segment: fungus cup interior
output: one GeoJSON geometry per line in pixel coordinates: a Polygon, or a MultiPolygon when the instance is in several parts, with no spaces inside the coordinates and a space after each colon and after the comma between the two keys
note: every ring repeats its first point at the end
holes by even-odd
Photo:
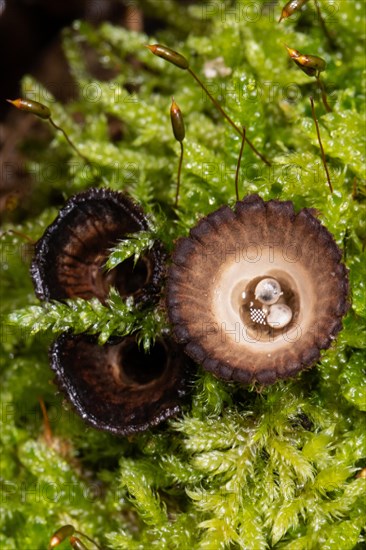
{"type": "Polygon", "coordinates": [[[161,243],[157,242],[151,250],[141,256],[135,266],[133,258],[129,258],[110,271],[105,270],[104,265],[112,247],[127,234],[149,229],[143,210],[124,194],[105,189],[92,189],[86,192],[76,195],[69,200],[56,219],[47,229],[37,244],[31,271],[37,297],[42,300],[74,298],[79,297],[86,299],[97,297],[101,302],[105,302],[111,286],[115,287],[122,297],[133,296],[138,303],[153,299],[159,292],[163,274],[165,255],[161,243]]]}
{"type": "Polygon", "coordinates": [[[186,392],[187,358],[173,341],[162,339],[156,341],[149,353],[145,353],[138,345],[134,336],[128,336],[100,346],[94,336],[64,334],[56,340],[50,350],[51,366],[56,375],[56,382],[81,417],[96,428],[119,435],[126,435],[145,430],[180,412],[182,398],[186,392]]]}
{"type": "Polygon", "coordinates": [[[274,201],[265,202],[256,194],[236,203],[234,211],[225,206],[204,218],[190,232],[190,236],[179,240],[174,251],[173,262],[168,274],[167,299],[168,313],[176,340],[184,344],[186,353],[220,378],[248,383],[256,381],[263,384],[273,383],[277,379],[291,376],[320,359],[320,349],[327,348],[342,327],[341,320],[348,308],[348,273],[341,261],[341,252],[330,234],[308,208],[296,214],[291,202],[274,201]],[[267,277],[280,284],[281,294],[275,298],[276,304],[268,306],[256,299],[255,287],[267,277]]]}

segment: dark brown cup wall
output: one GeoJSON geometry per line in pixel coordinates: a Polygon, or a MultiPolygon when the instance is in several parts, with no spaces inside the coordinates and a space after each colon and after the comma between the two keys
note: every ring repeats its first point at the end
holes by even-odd
{"type": "Polygon", "coordinates": [[[136,302],[144,303],[158,298],[163,278],[166,255],[161,243],[156,242],[152,249],[142,255],[135,266],[132,258],[125,261],[112,270],[107,272],[104,265],[112,247],[128,234],[148,229],[148,222],[140,206],[136,205],[126,194],[106,189],[90,189],[69,199],[56,218],[37,243],[31,271],[37,297],[42,300],[59,300],[78,297],[89,299],[96,297],[104,303],[111,286],[116,287],[122,297],[133,296],[136,302]]]}
{"type": "Polygon", "coordinates": [[[100,346],[95,336],[63,334],[55,341],[50,350],[51,369],[56,373],[56,383],[80,416],[93,427],[117,435],[127,435],[146,430],[179,413],[187,390],[187,380],[189,373],[189,360],[177,344],[168,339],[158,339],[147,354],[138,345],[135,336],[127,336],[100,346]]]}
{"type": "Polygon", "coordinates": [[[256,194],[236,203],[234,210],[224,206],[201,220],[190,232],[189,237],[178,240],[168,274],[167,291],[167,308],[176,341],[185,345],[186,353],[205,368],[221,378],[246,383],[270,384],[279,378],[286,378],[315,363],[320,358],[320,350],[328,348],[342,327],[342,318],[348,308],[348,273],[342,262],[342,254],[332,236],[308,208],[296,214],[292,203],[273,200],[266,203],[256,194]],[[270,294],[277,285],[278,290],[272,300],[270,294]]]}

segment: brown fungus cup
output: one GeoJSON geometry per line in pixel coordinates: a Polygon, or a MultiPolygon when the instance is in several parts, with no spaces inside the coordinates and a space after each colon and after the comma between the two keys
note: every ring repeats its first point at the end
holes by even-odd
{"type": "Polygon", "coordinates": [[[173,256],[173,263],[168,273],[167,296],[168,313],[176,340],[185,345],[185,352],[206,369],[222,379],[250,383],[272,384],[277,378],[286,378],[315,363],[320,358],[320,350],[328,348],[342,326],[341,320],[348,308],[348,277],[346,268],[341,262],[342,255],[331,234],[306,207],[296,214],[292,203],[273,200],[265,202],[256,194],[236,203],[234,210],[224,206],[201,220],[190,232],[189,237],[178,240],[173,256]]]}
{"type": "Polygon", "coordinates": [[[122,297],[133,296],[136,302],[143,303],[159,298],[166,256],[161,243],[156,242],[152,249],[141,256],[135,266],[133,258],[128,259],[110,271],[105,270],[104,265],[111,248],[128,234],[148,229],[147,220],[141,208],[123,193],[105,189],[91,189],[70,198],[36,245],[35,254],[31,267],[31,272],[37,297],[42,300],[60,300],[79,297],[86,299],[97,297],[101,302],[105,302],[111,286],[115,287],[122,297]]]}
{"type": "Polygon", "coordinates": [[[109,342],[102,346],[98,345],[96,336],[76,335],[65,333],[55,341],[50,350],[51,369],[56,373],[56,382],[60,389],[66,396],[82,419],[97,429],[123,436],[143,431],[164,421],[180,412],[183,399],[187,391],[188,359],[174,341],[167,339],[157,339],[149,353],[145,353],[138,345],[135,336],[128,336],[109,342]]]}

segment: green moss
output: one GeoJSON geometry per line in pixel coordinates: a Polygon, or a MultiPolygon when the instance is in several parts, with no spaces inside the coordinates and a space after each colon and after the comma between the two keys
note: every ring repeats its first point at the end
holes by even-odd
{"type": "Polygon", "coordinates": [[[94,185],[129,191],[144,207],[151,219],[151,231],[118,247],[109,261],[116,263],[149,247],[156,234],[171,251],[175,238],[186,233],[201,216],[224,204],[234,202],[234,176],[240,142],[187,74],[151,54],[143,45],[160,41],[183,53],[237,123],[244,124],[253,143],[273,161],[269,169],[246,146],[241,170],[240,195],[257,192],[264,198],[292,200],[297,208],[314,207],[343,250],[350,273],[352,305],[339,338],[317,366],[293,379],[261,390],[222,383],[200,369],[193,382],[192,402],[185,405],[183,417],[130,439],[117,439],[89,428],[66,407],[52,384],[47,355],[51,335],[68,329],[100,334],[100,341],[138,329],[146,350],[150,341],[168,327],[162,310],[153,308],[144,315],[112,292],[108,309],[97,302],[70,301],[66,304],[40,305],[35,298],[28,273],[29,253],[18,236],[2,236],[1,293],[4,317],[2,337],[2,521],[1,548],[45,548],[54,529],[69,522],[110,549],[266,549],[351,549],[365,546],[365,479],[356,478],[357,471],[366,466],[365,412],[365,253],[364,90],[360,84],[364,66],[364,12],[362,2],[320,3],[328,25],[336,37],[336,48],[331,51],[316,17],[313,2],[307,3],[301,15],[277,24],[281,6],[243,0],[232,6],[210,3],[185,7],[151,0],[140,4],[169,24],[155,38],[105,24],[96,29],[81,22],[65,33],[65,51],[81,94],[65,109],[28,76],[24,81],[24,90],[37,90],[40,98],[49,97],[54,120],[63,126],[93,167],[86,166],[57,132],[46,149],[33,151],[28,167],[38,170],[30,207],[21,225],[6,224],[37,239],[58,213],[51,199],[56,191],[66,197],[94,185]],[[282,44],[324,57],[328,64],[324,77],[334,111],[326,115],[314,82],[291,63],[282,44]],[[186,135],[180,207],[176,217],[172,213],[179,149],[171,134],[169,110],[173,94],[185,117],[186,135]],[[316,109],[335,193],[329,194],[310,108],[309,95],[315,96],[316,109]],[[97,81],[85,64],[85,46],[93,49],[102,66],[118,72],[112,80],[97,81]],[[204,64],[220,56],[231,75],[204,79],[204,64]],[[38,400],[39,395],[45,400],[54,436],[52,447],[46,445],[38,400]],[[114,116],[122,123],[123,139],[111,143],[108,130],[108,116],[114,116]],[[72,116],[80,111],[85,121],[78,125],[72,116]],[[51,160],[56,168],[51,182],[48,171],[51,160]]]}

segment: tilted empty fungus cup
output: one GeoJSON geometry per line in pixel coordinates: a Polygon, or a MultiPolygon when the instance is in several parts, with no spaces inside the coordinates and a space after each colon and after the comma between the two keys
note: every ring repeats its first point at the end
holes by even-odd
{"type": "Polygon", "coordinates": [[[36,245],[35,254],[31,267],[31,272],[37,297],[42,300],[59,300],[78,297],[86,299],[97,297],[101,302],[105,302],[111,286],[115,287],[123,297],[133,296],[136,302],[142,303],[158,299],[164,274],[166,254],[161,243],[157,241],[152,249],[143,254],[134,266],[134,258],[129,258],[110,271],[106,271],[104,266],[111,249],[128,234],[148,229],[148,222],[140,206],[135,203],[125,194],[107,189],[92,189],[71,197],[60,211],[56,219],[47,229],[36,245]]]}
{"type": "Polygon", "coordinates": [[[184,396],[186,395],[189,362],[186,356],[172,339],[157,339],[149,353],[143,351],[138,345],[135,336],[128,336],[111,341],[102,346],[98,344],[96,336],[63,333],[50,348],[51,369],[56,373],[56,383],[81,417],[95,428],[117,435],[129,435],[157,425],[180,412],[184,396]]]}

